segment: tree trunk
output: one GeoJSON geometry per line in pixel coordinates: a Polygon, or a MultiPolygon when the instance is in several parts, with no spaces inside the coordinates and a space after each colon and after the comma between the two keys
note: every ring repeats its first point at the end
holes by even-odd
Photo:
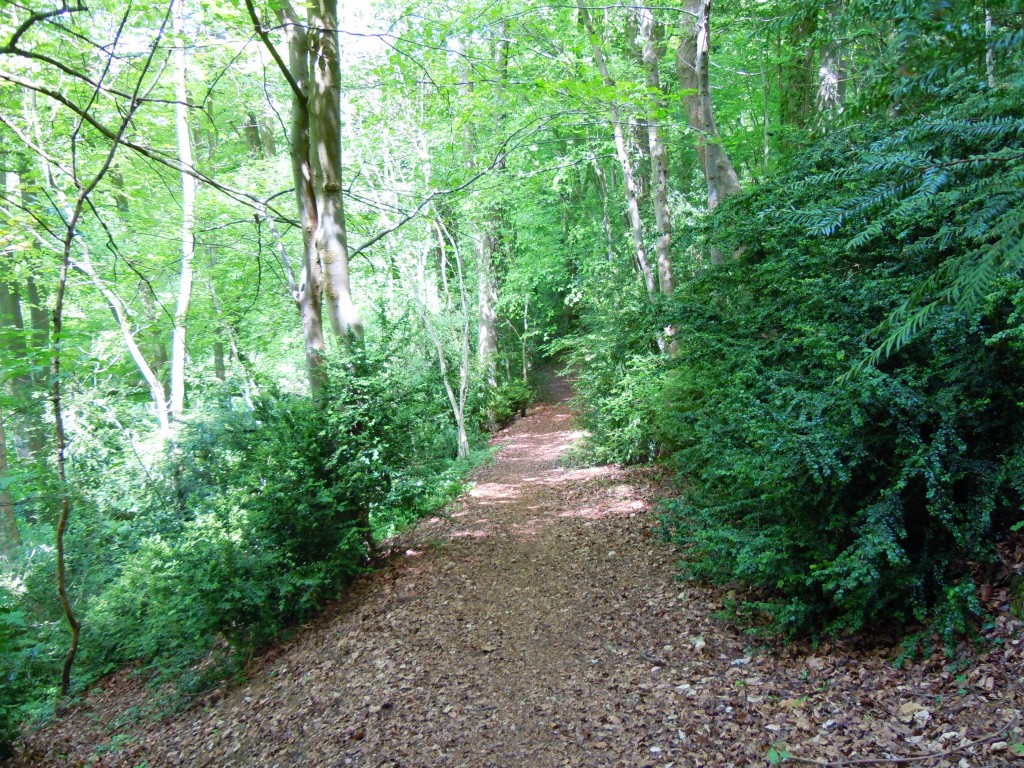
{"type": "MultiPolygon", "coordinates": [[[[11,367],[4,371],[10,395],[20,403],[25,403],[31,398],[31,392],[27,370],[28,364],[20,297],[17,287],[4,273],[5,262],[11,258],[8,254],[0,254],[0,323],[0,349],[3,350],[5,361],[11,367]]],[[[16,431],[21,439],[16,441],[22,445],[21,453],[27,453],[27,431],[22,418],[16,431]]]]}
{"type": "Polygon", "coordinates": [[[495,238],[489,229],[480,233],[475,240],[475,250],[478,279],[478,305],[479,311],[477,352],[479,365],[484,372],[485,380],[489,388],[497,388],[497,359],[498,349],[496,305],[497,301],[497,287],[494,273],[493,256],[495,249],[495,238]]]}
{"type": "Polygon", "coordinates": [[[602,229],[605,236],[607,251],[608,263],[615,263],[614,233],[611,222],[610,207],[610,197],[609,186],[604,172],[595,156],[592,162],[596,181],[595,185],[602,204],[602,229]]]}
{"type": "Polygon", "coordinates": [[[7,282],[0,272],[0,349],[11,365],[6,389],[18,405],[18,417],[11,417],[12,435],[17,453],[22,459],[40,460],[47,446],[41,416],[34,396],[45,379],[34,372],[36,367],[32,359],[38,350],[34,344],[31,349],[25,338],[38,339],[38,333],[26,334],[24,326],[21,295],[16,284],[7,282]]]}
{"type": "Polygon", "coordinates": [[[319,261],[324,275],[328,314],[334,332],[343,339],[363,340],[363,326],[351,294],[346,223],[341,189],[340,72],[340,55],[336,0],[313,0],[309,9],[311,89],[309,97],[311,161],[316,199],[316,229],[314,235],[315,258],[319,261]]]}
{"type": "Polygon", "coordinates": [[[763,163],[763,170],[767,173],[770,165],[771,143],[771,119],[770,96],[770,88],[765,57],[763,40],[758,49],[759,53],[760,76],[762,95],[763,163]]]}
{"type": "MultiPolygon", "coordinates": [[[[698,153],[703,155],[703,168],[708,187],[708,210],[713,211],[723,199],[742,190],[738,177],[728,155],[720,141],[720,136],[714,116],[709,78],[710,22],[711,0],[689,0],[687,7],[694,16],[694,32],[692,38],[684,32],[677,54],[677,69],[681,89],[696,92],[685,98],[688,116],[694,129],[698,132],[698,153]]],[[[717,248],[712,247],[711,259],[716,263],[722,260],[717,248]]]]}
{"type": "Polygon", "coordinates": [[[269,118],[264,116],[259,123],[259,132],[264,159],[270,159],[277,156],[277,147],[275,139],[273,123],[269,118]]]}
{"type": "MultiPolygon", "coordinates": [[[[657,289],[654,273],[651,266],[644,240],[643,227],[639,203],[639,194],[624,136],[623,125],[618,106],[614,103],[610,105],[611,119],[617,157],[623,172],[625,193],[630,227],[632,234],[637,262],[643,277],[645,287],[649,295],[654,295],[657,289]]],[[[609,73],[608,67],[591,19],[583,0],[577,0],[580,17],[590,40],[593,56],[604,83],[608,88],[615,88],[615,83],[609,73]]]]}
{"type": "Polygon", "coordinates": [[[702,123],[708,142],[706,150],[706,172],[709,190],[709,210],[714,210],[723,199],[742,190],[730,159],[720,142],[720,136],[714,116],[709,79],[710,27],[711,0],[703,0],[697,30],[697,68],[702,123]]]}
{"type": "Polygon", "coordinates": [[[158,375],[148,363],[136,341],[126,307],[119,297],[108,287],[102,281],[92,265],[86,241],[82,240],[81,244],[82,256],[80,260],[73,263],[73,267],[87,277],[106,300],[132,358],[139,369],[149,387],[161,432],[166,436],[169,431],[170,418],[165,388],[158,375]]]}
{"type": "Polygon", "coordinates": [[[993,35],[993,16],[990,8],[986,5],[984,10],[985,16],[985,29],[986,47],[985,60],[987,79],[988,88],[996,88],[995,65],[995,51],[991,43],[991,39],[993,35]]]}
{"type": "MultiPolygon", "coordinates": [[[[172,341],[170,389],[171,393],[170,412],[172,418],[179,419],[184,413],[186,340],[187,318],[192,293],[193,275],[196,180],[183,170],[180,175],[182,188],[182,227],[181,231],[182,255],[172,341]]],[[[175,0],[172,22],[174,37],[174,70],[176,127],[179,158],[183,169],[194,166],[191,140],[188,123],[188,100],[186,86],[187,57],[185,52],[183,35],[184,17],[183,0],[175,0]]]]}
{"type": "Polygon", "coordinates": [[[843,46],[836,28],[836,19],[834,15],[829,18],[828,40],[822,47],[819,64],[816,103],[819,114],[825,117],[833,117],[841,113],[845,98],[847,77],[845,67],[843,46]]]}
{"type": "Polygon", "coordinates": [[[136,328],[135,335],[142,337],[143,354],[166,393],[170,391],[170,360],[161,327],[163,316],[163,310],[149,280],[139,279],[137,286],[137,294],[144,314],[136,328]]]}
{"type": "Polygon", "coordinates": [[[9,482],[9,467],[6,440],[5,421],[6,415],[0,403],[0,556],[9,556],[21,543],[9,482]]]}
{"type": "Polygon", "coordinates": [[[664,108],[658,71],[659,61],[654,42],[655,32],[655,22],[652,10],[644,8],[639,11],[638,39],[642,46],[642,58],[647,88],[651,98],[651,108],[647,121],[651,165],[652,191],[651,196],[655,215],[657,235],[655,245],[660,293],[665,296],[672,295],[674,288],[670,248],[671,244],[671,219],[668,204],[668,179],[669,175],[668,156],[662,136],[658,115],[664,108]]]}
{"type": "Polygon", "coordinates": [[[290,156],[303,243],[303,267],[293,295],[299,311],[305,340],[307,369],[311,391],[317,393],[325,383],[323,366],[324,342],[322,314],[325,291],[328,315],[333,331],[345,341],[362,341],[363,327],[351,291],[346,225],[341,185],[340,58],[336,0],[310,0],[305,23],[287,0],[274,4],[290,53],[287,64],[282,60],[258,16],[252,0],[244,0],[255,29],[292,88],[290,156]]]}
{"type": "MultiPolygon", "coordinates": [[[[467,291],[465,283],[463,262],[460,248],[456,239],[448,233],[448,237],[453,247],[459,292],[460,308],[462,317],[461,340],[461,352],[458,402],[459,406],[457,423],[459,452],[459,456],[468,456],[469,448],[468,438],[466,433],[465,410],[468,397],[470,381],[470,315],[467,291]]],[[[438,228],[443,248],[443,236],[445,231],[442,223],[438,228]]]]}
{"type": "Polygon", "coordinates": [[[303,241],[303,256],[300,277],[293,290],[293,298],[298,309],[303,330],[307,371],[311,392],[317,393],[326,382],[323,361],[325,346],[322,321],[322,301],[323,277],[320,263],[313,247],[317,216],[316,196],[314,191],[310,151],[310,117],[305,95],[309,88],[309,63],[307,59],[308,40],[305,26],[301,24],[289,4],[277,12],[284,27],[289,53],[288,75],[293,78],[294,88],[299,92],[293,92],[291,109],[290,154],[294,186],[303,241]]]}
{"type": "MultiPolygon", "coordinates": [[[[15,253],[0,254],[0,331],[5,337],[0,344],[0,349],[5,351],[14,368],[8,382],[9,393],[18,401],[17,416],[12,417],[9,423],[13,428],[13,439],[19,457],[41,460],[47,448],[47,437],[36,394],[46,390],[46,373],[39,370],[37,355],[46,348],[48,340],[48,322],[31,269],[22,281],[15,273],[15,253]],[[25,326],[23,308],[26,304],[29,312],[29,328],[25,326]]],[[[10,177],[18,179],[21,201],[27,210],[32,210],[36,203],[33,196],[27,191],[25,173],[28,161],[24,155],[18,155],[18,174],[10,177]]],[[[7,175],[0,171],[0,181],[6,187],[7,175]]]]}
{"type": "MultiPolygon", "coordinates": [[[[478,330],[478,359],[488,387],[493,390],[498,384],[497,368],[498,360],[498,321],[497,317],[498,285],[494,259],[499,246],[503,217],[500,206],[495,204],[490,207],[484,228],[475,241],[477,258],[479,319],[478,330]]],[[[505,23],[500,23],[494,46],[494,60],[497,77],[496,100],[499,106],[494,118],[494,123],[498,133],[502,130],[505,120],[505,114],[501,109],[504,96],[504,87],[507,81],[509,49],[505,23]]],[[[501,156],[494,169],[500,173],[504,168],[505,162],[501,156]]],[[[488,420],[492,427],[497,427],[494,413],[488,412],[488,420]]]]}
{"type": "Polygon", "coordinates": [[[799,19],[787,30],[785,44],[790,54],[780,67],[782,80],[780,84],[782,97],[780,116],[781,124],[803,127],[811,115],[814,99],[816,81],[815,72],[815,49],[810,43],[817,30],[818,18],[818,7],[809,6],[805,16],[799,19]]]}
{"type": "MultiPolygon", "coordinates": [[[[465,417],[465,403],[468,386],[469,354],[469,308],[461,268],[461,257],[456,243],[456,261],[459,266],[460,304],[462,311],[460,376],[458,393],[454,388],[450,380],[444,344],[433,323],[430,310],[423,295],[425,284],[420,280],[420,276],[427,274],[422,267],[433,255],[434,245],[428,242],[424,247],[424,254],[415,272],[405,271],[405,280],[409,284],[416,307],[429,339],[434,347],[444,389],[453,413],[457,434],[457,456],[462,459],[469,455],[469,445],[465,417]]],[[[435,221],[433,226],[442,248],[444,247],[444,236],[441,226],[435,221]]]]}

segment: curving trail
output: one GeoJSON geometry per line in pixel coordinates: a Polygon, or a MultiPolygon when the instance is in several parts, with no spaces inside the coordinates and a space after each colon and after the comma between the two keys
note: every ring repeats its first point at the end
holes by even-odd
{"type": "Polygon", "coordinates": [[[495,438],[502,447],[494,463],[476,474],[474,487],[444,516],[425,521],[395,544],[396,556],[284,645],[252,664],[247,684],[207,696],[197,708],[157,721],[118,725],[118,715],[143,696],[141,685],[126,675],[115,676],[58,724],[31,737],[18,766],[387,766],[531,768],[545,766],[765,766],[772,747],[824,761],[857,755],[922,755],[952,748],[966,738],[963,754],[918,761],[919,765],[955,765],[966,754],[972,766],[1005,764],[1006,752],[991,751],[995,738],[975,744],[1021,710],[1021,683],[978,664],[967,695],[939,669],[921,664],[896,673],[881,654],[850,655],[836,648],[811,653],[758,651],[710,617],[723,604],[720,592],[674,582],[676,552],[657,537],[650,503],[659,494],[651,474],[614,468],[566,468],[559,460],[578,437],[565,402],[542,405],[495,438]]]}

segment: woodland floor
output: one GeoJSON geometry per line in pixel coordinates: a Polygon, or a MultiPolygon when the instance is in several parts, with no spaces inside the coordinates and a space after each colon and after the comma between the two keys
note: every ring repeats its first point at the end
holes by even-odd
{"type": "Polygon", "coordinates": [[[125,717],[144,708],[146,689],[141,679],[125,672],[108,679],[63,718],[30,735],[11,766],[399,766],[527,768],[554,766],[764,766],[779,758],[795,764],[888,764],[967,767],[1021,764],[1013,746],[1024,740],[1021,623],[1000,612],[970,661],[953,671],[940,656],[894,669],[892,648],[865,650],[841,646],[764,648],[714,617],[727,593],[675,581],[676,552],[656,534],[657,478],[649,472],[608,467],[571,468],[559,461],[579,436],[567,405],[556,397],[496,436],[501,453],[475,476],[475,486],[441,516],[424,522],[394,542],[395,556],[288,641],[251,663],[245,684],[211,693],[188,709],[159,719],[125,717]]]}

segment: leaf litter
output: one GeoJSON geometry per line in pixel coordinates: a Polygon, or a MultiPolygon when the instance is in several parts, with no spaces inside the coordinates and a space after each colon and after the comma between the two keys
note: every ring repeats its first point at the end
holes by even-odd
{"type": "Polygon", "coordinates": [[[564,466],[559,460],[580,436],[565,402],[541,405],[495,437],[500,450],[494,463],[476,472],[473,488],[450,508],[388,543],[392,556],[309,624],[250,664],[245,682],[208,693],[183,711],[154,718],[130,716],[146,709],[154,694],[127,669],[106,679],[58,719],[26,735],[9,768],[72,766],[318,766],[506,768],[605,766],[656,768],[763,766],[782,763],[824,765],[906,765],[960,768],[1024,764],[1021,622],[1007,613],[1005,595],[987,595],[995,613],[982,645],[965,667],[953,668],[940,655],[895,668],[893,647],[802,646],[764,647],[715,617],[728,598],[727,591],[676,581],[677,552],[658,535],[655,500],[666,491],[652,470],[564,466]]]}

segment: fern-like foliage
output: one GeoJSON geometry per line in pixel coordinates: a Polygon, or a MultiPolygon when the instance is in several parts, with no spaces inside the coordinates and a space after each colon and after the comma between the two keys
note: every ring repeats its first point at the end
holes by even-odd
{"type": "Polygon", "coordinates": [[[915,338],[943,308],[950,305],[967,310],[978,306],[999,276],[1019,270],[1024,263],[1024,106],[1021,97],[1022,79],[993,90],[965,94],[962,89],[946,88],[944,102],[923,119],[916,119],[853,152],[842,166],[804,180],[807,189],[851,190],[848,197],[813,208],[786,212],[783,218],[821,236],[846,235],[846,248],[853,256],[880,237],[901,249],[903,258],[931,265],[929,277],[871,333],[871,353],[854,365],[849,375],[856,375],[888,358],[915,338]]]}

